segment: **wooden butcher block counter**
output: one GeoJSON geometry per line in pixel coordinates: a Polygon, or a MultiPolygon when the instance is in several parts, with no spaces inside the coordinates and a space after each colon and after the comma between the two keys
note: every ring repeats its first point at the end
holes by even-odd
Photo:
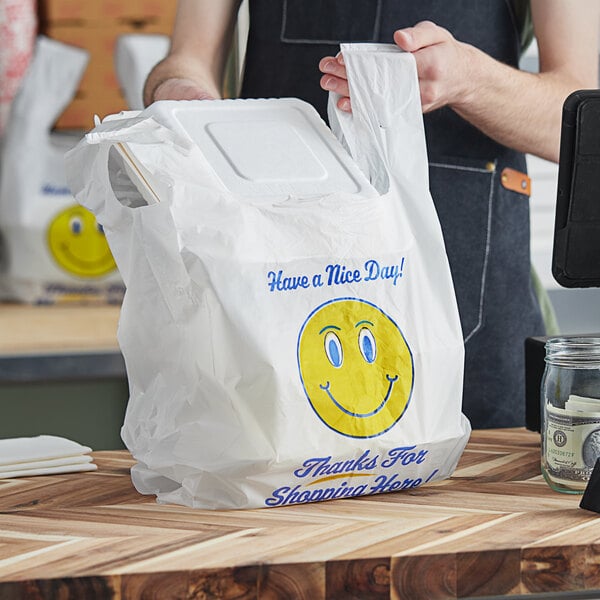
{"type": "Polygon", "coordinates": [[[539,435],[519,429],[475,431],[452,479],[399,493],[310,504],[245,511],[208,511],[156,504],[153,497],[142,497],[132,488],[129,477],[130,456],[124,451],[94,453],[97,472],[0,480],[0,598],[120,599],[139,598],[251,599],[362,600],[375,599],[428,600],[555,592],[561,597],[597,597],[573,591],[600,589],[600,515],[578,508],[580,497],[554,493],[541,478],[539,464],[539,435]]]}

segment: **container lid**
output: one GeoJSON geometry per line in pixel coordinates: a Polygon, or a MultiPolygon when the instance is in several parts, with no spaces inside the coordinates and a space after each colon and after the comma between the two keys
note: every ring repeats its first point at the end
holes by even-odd
{"type": "Polygon", "coordinates": [[[144,111],[166,126],[179,132],[196,144],[218,178],[226,189],[235,194],[268,201],[290,197],[311,197],[340,192],[368,197],[376,196],[376,191],[311,105],[296,98],[276,99],[193,101],[158,101],[144,111]]]}

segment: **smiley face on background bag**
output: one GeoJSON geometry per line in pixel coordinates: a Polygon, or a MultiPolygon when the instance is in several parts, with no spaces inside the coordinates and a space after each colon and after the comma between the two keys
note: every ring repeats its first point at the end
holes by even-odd
{"type": "Polygon", "coordinates": [[[123,295],[123,285],[104,235],[92,214],[75,201],[66,181],[64,155],[67,150],[73,148],[81,137],[77,132],[52,131],[53,124],[73,97],[88,61],[87,51],[38,35],[33,57],[14,100],[0,151],[0,300],[15,301],[37,304],[70,303],[119,303],[123,295]]]}
{"type": "Polygon", "coordinates": [[[414,60],[390,46],[351,45],[343,47],[353,102],[353,115],[338,114],[331,101],[332,124],[352,155],[352,160],[308,104],[292,99],[160,102],[139,113],[127,113],[100,123],[68,156],[70,183],[78,200],[98,216],[127,287],[118,336],[127,367],[131,396],[121,435],[137,462],[132,471],[133,483],[142,494],[156,494],[158,500],[205,508],[271,507],[408,489],[450,476],[467,442],[471,427],[461,412],[463,361],[462,333],[442,235],[428,187],[426,150],[414,60]],[[118,199],[115,182],[128,176],[139,190],[137,201],[118,199]]]}

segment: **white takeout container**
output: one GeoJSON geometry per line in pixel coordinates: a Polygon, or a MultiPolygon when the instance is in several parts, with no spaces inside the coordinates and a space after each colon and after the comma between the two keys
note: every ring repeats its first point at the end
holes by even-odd
{"type": "MultiPolygon", "coordinates": [[[[377,192],[312,106],[296,98],[278,99],[223,100],[205,101],[158,101],[139,114],[150,117],[184,137],[198,148],[203,158],[214,174],[216,182],[229,192],[256,200],[274,201],[292,197],[309,197],[340,193],[369,197],[375,196],[377,192]]],[[[122,142],[117,147],[125,162],[128,173],[148,204],[160,201],[160,190],[153,177],[136,158],[135,149],[122,142]]]]}

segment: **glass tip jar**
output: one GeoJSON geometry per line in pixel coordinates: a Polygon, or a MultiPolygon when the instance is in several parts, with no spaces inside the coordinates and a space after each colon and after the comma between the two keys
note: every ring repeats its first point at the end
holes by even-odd
{"type": "Polygon", "coordinates": [[[542,418],[541,461],[542,474],[551,488],[559,492],[581,494],[585,489],[597,460],[600,456],[600,337],[557,337],[548,339],[545,345],[545,370],[541,386],[541,414],[542,418]]]}

